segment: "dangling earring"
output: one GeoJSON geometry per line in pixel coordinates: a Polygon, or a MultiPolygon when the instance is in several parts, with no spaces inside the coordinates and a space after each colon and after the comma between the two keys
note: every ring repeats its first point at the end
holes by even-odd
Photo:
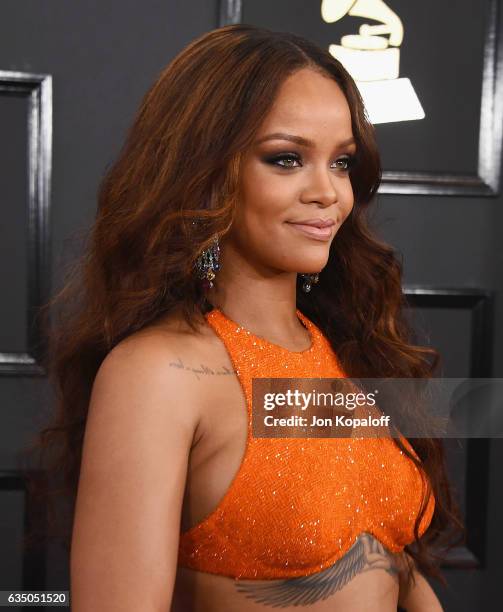
{"type": "Polygon", "coordinates": [[[312,285],[318,283],[319,277],[319,273],[309,274],[302,274],[300,275],[304,280],[302,287],[302,288],[305,293],[309,293],[311,291],[312,285]]]}
{"type": "Polygon", "coordinates": [[[196,269],[198,276],[202,281],[202,287],[204,291],[214,287],[213,281],[215,277],[215,273],[220,269],[219,258],[220,250],[219,245],[218,236],[215,236],[213,243],[211,246],[201,252],[196,261],[194,267],[196,269]]]}

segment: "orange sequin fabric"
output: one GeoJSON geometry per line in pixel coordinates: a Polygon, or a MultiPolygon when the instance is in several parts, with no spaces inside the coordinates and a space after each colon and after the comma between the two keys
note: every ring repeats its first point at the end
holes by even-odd
{"type": "MultiPolygon", "coordinates": [[[[344,555],[363,531],[372,534],[391,552],[399,552],[414,539],[413,528],[425,490],[425,484],[413,462],[388,438],[253,438],[251,434],[252,377],[329,377],[345,377],[329,342],[315,324],[298,310],[296,314],[311,334],[311,347],[303,351],[294,352],[256,336],[215,308],[206,315],[206,320],[223,342],[230,356],[246,398],[249,420],[246,450],[240,467],[230,486],[216,508],[203,520],[180,535],[178,566],[235,578],[254,579],[276,579],[310,575],[329,567],[344,555]]],[[[434,509],[434,498],[431,494],[418,533],[423,534],[431,521],[434,509]]]]}

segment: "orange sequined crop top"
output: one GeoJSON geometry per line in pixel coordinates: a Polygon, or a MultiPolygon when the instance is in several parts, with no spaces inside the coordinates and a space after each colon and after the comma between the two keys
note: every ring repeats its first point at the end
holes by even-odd
{"type": "MultiPolygon", "coordinates": [[[[245,395],[249,419],[246,449],[240,466],[230,486],[216,508],[200,522],[179,535],[178,566],[235,578],[254,579],[276,579],[310,575],[329,567],[344,555],[363,531],[372,534],[391,552],[398,552],[414,540],[413,529],[425,491],[425,484],[413,462],[388,438],[252,438],[252,377],[284,377],[327,378],[346,377],[338,363],[330,344],[317,326],[297,309],[297,316],[311,334],[311,347],[303,351],[294,352],[256,336],[215,308],[205,315],[207,321],[225,345],[245,395]]],[[[430,523],[434,509],[434,498],[431,494],[418,532],[422,535],[430,523]]],[[[402,437],[408,449],[413,447],[402,437]]]]}

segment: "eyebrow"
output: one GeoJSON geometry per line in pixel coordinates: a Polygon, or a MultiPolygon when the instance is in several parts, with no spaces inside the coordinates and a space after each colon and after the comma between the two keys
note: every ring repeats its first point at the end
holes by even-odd
{"type": "MultiPolygon", "coordinates": [[[[286,133],[277,132],[266,135],[257,141],[256,140],[256,144],[259,144],[265,141],[272,140],[285,140],[290,141],[302,146],[311,147],[315,147],[314,142],[310,140],[300,136],[286,133]]],[[[350,138],[344,141],[340,142],[338,146],[343,147],[347,146],[351,144],[355,144],[355,140],[354,137],[350,137],[350,138]]]]}

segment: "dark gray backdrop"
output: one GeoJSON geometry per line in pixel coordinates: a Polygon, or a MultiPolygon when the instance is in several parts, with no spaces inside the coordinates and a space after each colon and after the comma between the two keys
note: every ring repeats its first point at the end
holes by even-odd
{"type": "MultiPolygon", "coordinates": [[[[93,221],[97,184],[118,151],[141,97],[163,68],[191,39],[217,26],[239,8],[238,3],[196,2],[186,3],[164,0],[63,3],[58,0],[4,0],[0,8],[0,193],[2,198],[0,240],[0,439],[0,589],[68,589],[68,569],[64,552],[52,544],[43,556],[23,557],[19,552],[27,500],[17,472],[20,451],[43,417],[51,396],[44,375],[37,364],[38,329],[33,323],[33,311],[60,283],[67,262],[79,251],[73,238],[93,221]]],[[[446,376],[503,376],[503,330],[501,320],[503,198],[499,195],[444,195],[434,194],[384,193],[378,197],[374,217],[375,231],[403,254],[406,285],[419,335],[442,350],[446,376]]],[[[384,160],[395,171],[476,174],[484,48],[488,18],[495,20],[486,3],[459,2],[456,13],[448,1],[421,3],[425,11],[412,19],[404,2],[388,2],[402,17],[406,26],[401,76],[408,76],[422,93],[421,101],[435,109],[434,121],[409,122],[409,132],[390,125],[379,128],[384,160]],[[432,65],[439,63],[447,75],[441,91],[431,91],[432,65]],[[436,57],[435,41],[442,29],[450,41],[449,53],[436,57]],[[466,39],[466,18],[473,14],[471,36],[466,39]],[[452,113],[457,121],[442,125],[444,113],[452,113]]],[[[503,503],[499,470],[503,462],[503,444],[481,440],[450,447],[449,460],[469,527],[469,546],[457,552],[467,569],[445,569],[451,589],[436,588],[448,612],[499,609],[499,579],[503,578],[501,517],[503,503]]],[[[313,3],[297,0],[293,2],[242,2],[242,20],[281,29],[294,28],[297,14],[299,34],[312,17],[313,3]]],[[[501,21],[496,21],[495,31],[501,32],[501,21]]]]}

